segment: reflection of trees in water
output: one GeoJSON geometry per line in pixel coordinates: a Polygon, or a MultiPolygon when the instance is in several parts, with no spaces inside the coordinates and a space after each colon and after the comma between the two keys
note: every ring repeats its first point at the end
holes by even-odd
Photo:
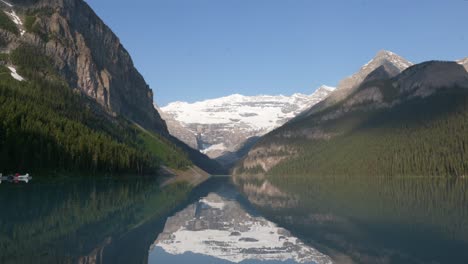
{"type": "Polygon", "coordinates": [[[112,241],[112,237],[126,232],[157,216],[161,215],[169,210],[187,196],[189,186],[183,185],[174,185],[161,190],[156,183],[148,180],[135,180],[121,181],[105,180],[93,182],[90,180],[76,181],[56,184],[42,184],[23,186],[10,186],[1,190],[0,195],[0,201],[8,201],[2,205],[2,211],[0,219],[0,263],[56,262],[65,263],[99,263],[99,257],[104,247],[112,241]]]}
{"type": "MultiPolygon", "coordinates": [[[[449,260],[453,263],[466,263],[468,256],[466,249],[468,245],[468,181],[464,179],[424,178],[335,177],[303,177],[286,176],[268,178],[281,191],[291,194],[298,203],[288,208],[275,208],[274,204],[269,206],[262,206],[262,212],[311,243],[320,250],[324,246],[330,251],[344,252],[363,263],[378,263],[417,262],[416,259],[445,261],[449,260]]],[[[333,254],[325,249],[324,253],[333,254]]],[[[253,198],[258,200],[258,193],[253,198]]],[[[279,197],[275,196],[273,201],[279,197]]]]}

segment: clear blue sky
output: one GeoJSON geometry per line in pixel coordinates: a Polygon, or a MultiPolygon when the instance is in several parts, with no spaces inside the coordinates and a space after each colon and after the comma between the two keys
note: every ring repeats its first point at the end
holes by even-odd
{"type": "Polygon", "coordinates": [[[119,37],[132,56],[136,66],[154,91],[156,101],[161,107],[172,101],[194,101],[237,93],[248,95],[265,94],[291,94],[296,92],[311,93],[321,84],[336,85],[340,79],[355,72],[381,49],[390,50],[414,62],[420,62],[433,59],[453,60],[468,56],[468,0],[342,0],[140,0],[136,1],[120,0],[86,0],[96,12],[119,37]]]}

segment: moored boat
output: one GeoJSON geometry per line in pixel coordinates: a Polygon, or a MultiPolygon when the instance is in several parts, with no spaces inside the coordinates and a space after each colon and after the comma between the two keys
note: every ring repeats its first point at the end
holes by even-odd
{"type": "Polygon", "coordinates": [[[28,173],[23,175],[22,175],[18,173],[14,175],[10,175],[4,176],[1,174],[0,175],[0,183],[2,183],[2,181],[13,182],[18,182],[20,181],[28,183],[32,178],[28,173]]]}

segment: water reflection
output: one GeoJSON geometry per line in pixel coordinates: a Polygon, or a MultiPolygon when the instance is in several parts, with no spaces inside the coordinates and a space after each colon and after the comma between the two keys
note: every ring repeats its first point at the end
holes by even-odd
{"type": "Polygon", "coordinates": [[[301,177],[286,176],[252,180],[237,178],[236,182],[251,202],[257,205],[264,216],[289,230],[308,244],[331,256],[335,263],[468,263],[468,181],[463,179],[419,178],[393,178],[301,177]]]}
{"type": "Polygon", "coordinates": [[[2,207],[0,218],[0,263],[75,263],[79,264],[120,263],[229,263],[237,262],[248,263],[330,263],[329,258],[282,228],[260,216],[229,182],[229,178],[214,178],[192,190],[186,185],[182,184],[171,185],[161,189],[156,181],[149,179],[100,179],[96,180],[86,178],[77,180],[36,180],[27,184],[0,184],[0,200],[2,207]]]}
{"type": "Polygon", "coordinates": [[[331,259],[313,248],[305,244],[299,239],[286,230],[258,215],[246,204],[239,200],[240,196],[233,187],[226,184],[220,189],[210,193],[168,219],[162,232],[152,246],[150,250],[149,263],[274,263],[331,263],[331,259]]]}
{"type": "Polygon", "coordinates": [[[33,181],[28,184],[0,184],[0,190],[0,263],[74,263],[83,264],[106,263],[329,263],[413,263],[468,263],[468,181],[461,179],[437,179],[407,178],[387,179],[325,178],[303,179],[290,177],[236,181],[247,200],[233,188],[228,179],[212,179],[191,191],[187,185],[177,184],[161,189],[155,180],[141,179],[114,179],[59,181],[33,181]]]}
{"type": "Polygon", "coordinates": [[[101,263],[141,263],[147,260],[149,246],[161,230],[167,213],[179,203],[186,199],[189,188],[181,183],[161,190],[155,181],[150,179],[104,179],[94,180],[86,179],[59,181],[52,180],[44,181],[35,180],[27,184],[0,184],[0,201],[2,205],[0,216],[0,263],[78,263],[82,264],[101,263]]]}

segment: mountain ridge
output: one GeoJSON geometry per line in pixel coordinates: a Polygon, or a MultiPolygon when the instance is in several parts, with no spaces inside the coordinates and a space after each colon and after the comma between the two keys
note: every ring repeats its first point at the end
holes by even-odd
{"type": "Polygon", "coordinates": [[[269,95],[247,96],[238,94],[191,103],[183,102],[173,102],[159,109],[169,126],[170,133],[211,157],[216,158],[221,157],[236,156],[235,152],[242,148],[244,143],[250,138],[261,136],[289,120],[299,113],[320,101],[333,91],[333,87],[323,85],[310,95],[297,93],[290,96],[278,95],[269,95]]]}
{"type": "Polygon", "coordinates": [[[380,50],[375,56],[374,58],[364,65],[355,73],[341,80],[338,85],[336,90],[326,99],[316,105],[309,110],[301,114],[300,117],[305,116],[331,106],[339,102],[344,99],[350,94],[369,76],[369,74],[373,72],[377,69],[382,66],[386,69],[389,77],[392,77],[400,73],[413,64],[400,56],[390,51],[384,50],[380,50]]]}
{"type": "Polygon", "coordinates": [[[468,132],[465,125],[468,114],[468,71],[458,62],[429,61],[411,66],[392,78],[386,76],[364,82],[344,99],[337,103],[302,116],[291,121],[261,138],[251,150],[235,167],[234,174],[241,175],[272,173],[276,175],[283,173],[326,174],[338,174],[353,175],[357,173],[382,175],[421,174],[432,175],[437,174],[463,176],[468,169],[466,162],[467,151],[462,146],[468,142],[468,132]],[[418,154],[417,158],[427,160],[412,163],[403,158],[418,154]],[[344,161],[336,159],[340,154],[344,161]],[[443,136],[451,131],[450,137],[443,136]],[[401,144],[408,141],[406,145],[401,144]]]}

